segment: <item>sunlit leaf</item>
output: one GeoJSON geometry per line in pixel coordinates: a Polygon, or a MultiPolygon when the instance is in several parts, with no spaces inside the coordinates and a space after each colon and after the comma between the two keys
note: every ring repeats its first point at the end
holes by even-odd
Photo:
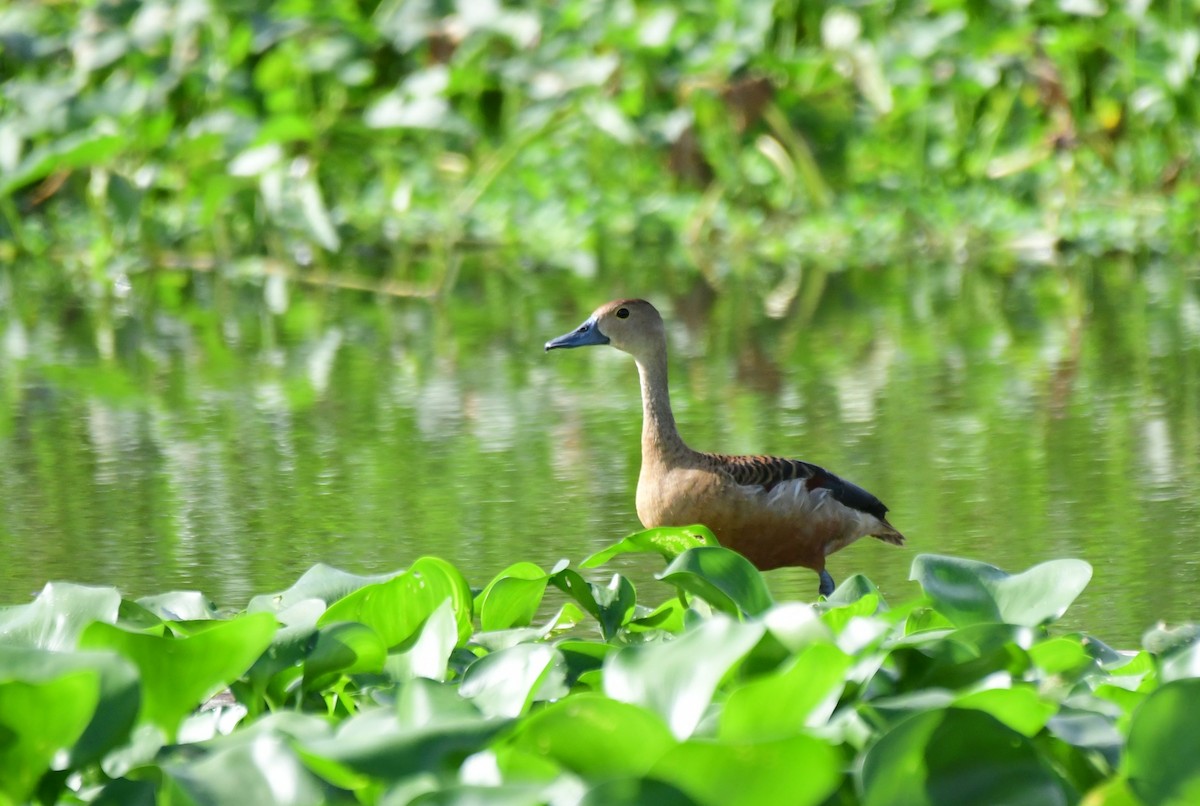
{"type": "Polygon", "coordinates": [[[555,699],[568,693],[565,686],[566,665],[564,659],[555,648],[541,644],[519,644],[510,648],[491,653],[476,661],[466,670],[459,688],[461,696],[471,699],[486,715],[514,717],[524,713],[535,699],[555,699]]]}
{"type": "Polygon", "coordinates": [[[837,789],[842,777],[840,753],[824,741],[809,736],[797,735],[788,738],[756,742],[720,742],[700,740],[688,741],[667,752],[650,771],[651,776],[674,785],[704,806],[758,806],[769,803],[820,804],[837,789]]]}
{"type": "Polygon", "coordinates": [[[659,553],[668,563],[689,549],[701,546],[715,546],[719,544],[712,532],[702,524],[683,527],[656,527],[632,534],[609,547],[593,554],[581,563],[582,568],[590,568],[604,564],[616,556],[627,553],[659,553]]]}
{"type": "Polygon", "coordinates": [[[216,617],[216,608],[209,598],[196,591],[176,591],[158,595],[140,598],[135,602],[162,620],[172,621],[212,619],[216,617]]]}
{"type": "Polygon", "coordinates": [[[484,589],[475,602],[482,629],[486,631],[528,626],[536,614],[550,576],[535,564],[523,562],[511,565],[495,577],[484,589]]]}
{"type": "Polygon", "coordinates": [[[137,666],[143,683],[141,719],[158,725],[168,737],[173,736],[184,716],[202,702],[243,675],[269,645],[278,625],[271,614],[262,613],[241,616],[189,637],[175,638],[134,633],[103,623],[94,623],[82,633],[78,642],[82,648],[111,649],[128,658],[137,666]]]}
{"type": "Polygon", "coordinates": [[[284,737],[261,732],[248,743],[224,748],[193,762],[175,762],[162,765],[168,780],[165,790],[175,797],[182,797],[183,802],[205,803],[322,804],[328,803],[330,798],[328,787],[305,767],[284,737]]]}
{"type": "Polygon", "coordinates": [[[628,646],[609,656],[604,663],[604,692],[614,699],[643,706],[661,715],[677,738],[685,738],[691,735],[703,716],[721,679],[761,638],[765,628],[757,622],[741,623],[726,617],[716,616],[687,631],[677,639],[663,643],[628,646]]]}
{"type": "Polygon", "coordinates": [[[512,741],[519,747],[553,759],[564,768],[584,777],[599,780],[612,777],[644,775],[676,742],[661,717],[640,707],[610,699],[598,694],[584,693],[567,698],[531,715],[514,733],[512,741]],[[587,736],[586,741],[579,741],[580,736],[587,736]]]}
{"type": "Polygon", "coordinates": [[[375,630],[354,621],[326,625],[317,632],[315,643],[304,660],[303,683],[306,688],[319,688],[331,675],[382,671],[388,650],[375,630]]]}
{"type": "Polygon", "coordinates": [[[100,685],[97,672],[89,669],[80,669],[32,680],[5,679],[4,670],[0,667],[0,796],[13,803],[25,802],[32,793],[41,775],[48,770],[59,751],[70,748],[81,735],[91,719],[99,698],[100,685]]]}
{"type": "Polygon", "coordinates": [[[33,603],[0,609],[0,639],[7,645],[59,650],[73,648],[81,631],[92,622],[116,623],[122,598],[115,588],[85,586],[59,582],[47,583],[33,603]]]}
{"type": "Polygon", "coordinates": [[[415,725],[403,722],[390,709],[376,708],[346,719],[331,738],[302,742],[299,748],[307,766],[328,780],[346,780],[345,776],[352,774],[388,781],[397,781],[423,771],[441,771],[455,768],[469,755],[481,749],[509,724],[507,719],[454,718],[415,725]]]}
{"type": "Polygon", "coordinates": [[[703,546],[687,550],[673,560],[659,578],[703,599],[716,608],[731,615],[758,615],[774,604],[765,582],[756,568],[740,554],[719,546],[703,546]]]}
{"type": "Polygon", "coordinates": [[[788,668],[777,673],[752,680],[731,693],[722,710],[719,737],[729,741],[748,741],[783,738],[796,735],[805,727],[824,724],[832,713],[846,683],[846,673],[854,660],[832,644],[813,644],[799,654],[788,668]]]}
{"type": "Polygon", "coordinates": [[[452,603],[460,640],[464,640],[471,635],[471,592],[467,581],[455,567],[438,558],[424,557],[415,561],[409,569],[385,582],[378,582],[362,587],[330,605],[318,621],[319,625],[342,621],[359,621],[374,629],[390,649],[414,636],[423,622],[449,597],[452,603]]]}
{"type": "Polygon", "coordinates": [[[636,592],[631,582],[620,574],[614,574],[607,587],[587,582],[580,574],[572,569],[564,569],[550,576],[550,582],[569,595],[599,622],[604,637],[608,639],[615,635],[618,629],[627,623],[633,614],[636,603],[636,592]]]}
{"type": "Polygon", "coordinates": [[[961,696],[954,700],[955,707],[984,711],[1014,730],[1028,737],[1036,735],[1057,711],[1055,704],[1042,699],[1031,686],[1015,686],[1011,688],[996,688],[977,691],[961,696]]]}
{"type": "Polygon", "coordinates": [[[327,606],[368,585],[377,584],[392,579],[396,574],[357,575],[323,564],[317,564],[308,569],[291,587],[278,593],[254,596],[247,606],[247,612],[279,612],[306,600],[319,600],[327,606]]]}
{"type": "Polygon", "coordinates": [[[938,609],[955,623],[961,625],[985,622],[999,622],[1032,627],[1057,619],[1084,589],[1091,578],[1091,566],[1084,561],[1067,559],[1045,562],[1019,574],[1010,575],[991,565],[970,560],[932,555],[920,555],[914,560],[910,578],[917,580],[938,609]]]}

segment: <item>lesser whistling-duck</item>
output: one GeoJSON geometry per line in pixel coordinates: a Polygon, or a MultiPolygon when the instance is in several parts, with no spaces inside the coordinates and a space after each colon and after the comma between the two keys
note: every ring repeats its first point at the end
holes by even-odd
{"type": "Polygon", "coordinates": [[[578,328],[545,344],[545,350],[607,344],[634,356],[640,376],[643,406],[642,461],[636,496],[636,511],[644,527],[699,524],[708,526],[722,544],[739,552],[763,571],[786,566],[804,566],[820,573],[819,593],[828,597],[834,590],[834,581],[825,568],[826,557],[867,534],[897,546],[905,539],[886,519],[887,507],[869,492],[816,465],[797,460],[768,456],[735,456],[697,452],[687,446],[678,433],[669,401],[665,326],[659,312],[645,300],[627,299],[602,305],[578,328]]]}

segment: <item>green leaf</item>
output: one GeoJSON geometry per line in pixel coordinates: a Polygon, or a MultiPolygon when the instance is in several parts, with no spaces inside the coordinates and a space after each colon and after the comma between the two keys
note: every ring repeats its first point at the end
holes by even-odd
{"type": "Polygon", "coordinates": [[[327,780],[354,781],[356,775],[388,781],[398,781],[424,771],[441,772],[455,770],[467,756],[482,749],[498,733],[508,726],[509,720],[499,718],[487,720],[459,715],[415,724],[407,720],[402,721],[390,709],[377,708],[363,711],[343,721],[333,737],[302,742],[300,753],[307,766],[327,780]]]}
{"type": "Polygon", "coordinates": [[[579,573],[571,569],[565,569],[550,575],[550,582],[569,595],[599,622],[603,636],[608,641],[632,618],[636,603],[636,592],[631,582],[619,574],[614,574],[607,587],[587,582],[579,573]]]}
{"type": "Polygon", "coordinates": [[[136,603],[164,621],[179,621],[212,619],[216,618],[216,606],[206,597],[197,591],[176,591],[158,595],[139,598],[136,603]]]}
{"type": "Polygon", "coordinates": [[[792,806],[820,804],[836,790],[842,778],[842,758],[840,753],[824,741],[808,736],[798,735],[790,738],[759,742],[718,742],[703,740],[688,741],[667,752],[650,771],[650,776],[673,784],[700,804],[707,806],[760,806],[764,804],[788,804],[792,806]]]}
{"type": "Polygon", "coordinates": [[[714,534],[703,524],[683,527],[656,527],[632,534],[617,543],[591,555],[581,563],[581,567],[590,568],[604,564],[617,555],[629,553],[658,553],[669,562],[690,549],[702,546],[718,546],[719,544],[714,534]]]}
{"type": "Polygon", "coordinates": [[[277,627],[274,616],[266,612],[236,618],[189,637],[176,638],[134,633],[103,623],[94,623],[81,634],[79,642],[81,648],[111,649],[128,658],[137,666],[142,680],[143,705],[140,720],[158,725],[169,738],[173,737],[182,718],[206,699],[229,685],[246,672],[269,645],[277,627]]]}
{"type": "Polygon", "coordinates": [[[377,632],[389,648],[402,644],[416,634],[426,619],[448,598],[452,603],[460,641],[464,641],[471,636],[472,599],[469,584],[454,566],[440,558],[424,557],[415,561],[408,570],[386,581],[364,586],[333,603],[317,621],[320,626],[341,621],[356,621],[368,625],[377,632]]]}
{"type": "Polygon", "coordinates": [[[735,552],[719,546],[704,546],[689,549],[672,561],[659,578],[687,592],[702,598],[715,608],[734,616],[759,614],[771,607],[773,601],[760,572],[746,559],[735,552]]]}
{"type": "Polygon", "coordinates": [[[763,624],[755,622],[743,623],[719,615],[702,622],[673,641],[624,647],[606,658],[604,665],[603,691],[614,699],[643,706],[661,715],[677,738],[685,738],[693,732],[707,709],[722,678],[758,641],[764,633],[763,624]]]}
{"type": "Polygon", "coordinates": [[[81,631],[92,622],[116,623],[122,599],[115,588],[86,586],[59,582],[47,583],[33,603],[0,609],[0,638],[6,645],[32,647],[55,650],[71,649],[75,646],[81,631]]]}
{"type": "Polygon", "coordinates": [[[896,724],[867,750],[859,776],[865,806],[900,804],[908,805],[981,803],[996,804],[1066,804],[1078,798],[1067,791],[1064,783],[1043,763],[1035,746],[1026,738],[982,711],[955,709],[923,711],[896,724]]]}
{"type": "Polygon", "coordinates": [[[1018,685],[1011,688],[997,688],[981,690],[960,696],[954,702],[955,707],[978,710],[988,713],[1007,726],[1027,737],[1032,737],[1038,734],[1058,709],[1054,703],[1043,700],[1032,686],[1018,685]]]}
{"type": "Polygon", "coordinates": [[[1036,627],[1059,618],[1084,589],[1091,578],[1092,568],[1087,562],[1072,559],[1052,560],[1018,574],[1010,575],[991,565],[971,560],[933,555],[920,555],[914,560],[910,578],[918,581],[939,611],[959,626],[987,622],[998,622],[1031,627],[1036,627]]]}
{"type": "Polygon", "coordinates": [[[163,788],[170,802],[213,803],[254,803],[305,806],[329,803],[331,793],[326,785],[303,765],[285,737],[260,732],[249,741],[220,749],[194,762],[170,762],[161,766],[167,778],[163,788]]]}
{"type": "Polygon", "coordinates": [[[246,608],[248,613],[261,612],[280,612],[308,600],[317,600],[327,606],[366,586],[384,582],[397,575],[393,573],[373,575],[357,575],[323,564],[317,564],[310,568],[289,588],[278,593],[258,595],[252,598],[246,608]]]}
{"type": "Polygon", "coordinates": [[[554,648],[544,644],[519,644],[512,647],[488,654],[472,663],[465,671],[459,689],[462,696],[472,700],[485,715],[515,717],[524,713],[535,700],[555,699],[567,695],[565,658],[554,648]]]}
{"type": "Polygon", "coordinates": [[[1028,649],[1029,657],[1039,669],[1048,674],[1065,675],[1079,672],[1093,665],[1093,658],[1083,646],[1079,637],[1062,636],[1039,642],[1028,649]]]}
{"type": "Polygon", "coordinates": [[[48,770],[59,751],[69,748],[78,740],[91,720],[100,696],[99,674],[94,670],[84,668],[27,680],[0,679],[0,800],[21,804],[29,799],[43,773],[48,770]]]}
{"type": "Polygon", "coordinates": [[[1182,679],[1167,683],[1149,695],[1133,713],[1126,749],[1124,769],[1131,789],[1147,804],[1194,804],[1200,802],[1200,732],[1196,726],[1196,716],[1200,711],[1200,679],[1182,679]]]}
{"type": "Polygon", "coordinates": [[[449,660],[458,642],[458,626],[451,599],[446,598],[423,624],[417,637],[405,651],[391,654],[387,659],[386,670],[393,680],[403,680],[413,678],[426,678],[440,681],[446,678],[449,660]]]}
{"type": "Polygon", "coordinates": [[[550,758],[566,769],[587,779],[598,780],[614,777],[644,775],[656,761],[676,743],[666,725],[658,715],[637,706],[613,700],[595,693],[581,693],[552,704],[533,714],[518,727],[511,740],[518,748],[550,758]]]}
{"type": "Polygon", "coordinates": [[[832,644],[813,644],[799,654],[788,669],[750,681],[731,693],[721,713],[719,738],[729,741],[747,741],[782,738],[795,735],[806,726],[823,725],[832,713],[845,686],[846,674],[855,660],[832,644]]]}
{"type": "Polygon", "coordinates": [[[476,609],[479,615],[482,630],[487,631],[529,626],[536,614],[549,580],[549,575],[534,563],[520,562],[508,567],[489,582],[476,601],[476,609]]]}
{"type": "Polygon", "coordinates": [[[387,657],[387,650],[382,640],[375,631],[365,625],[355,622],[343,622],[323,626],[317,633],[315,644],[304,660],[303,669],[303,687],[308,690],[316,689],[328,684],[338,675],[382,671],[387,657]]]}

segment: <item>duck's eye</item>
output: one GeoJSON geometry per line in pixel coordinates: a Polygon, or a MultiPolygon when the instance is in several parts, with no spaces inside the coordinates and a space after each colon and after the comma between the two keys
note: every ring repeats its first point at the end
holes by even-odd
{"type": "Polygon", "coordinates": [[[629,317],[630,313],[627,308],[621,308],[616,312],[616,316],[621,319],[625,319],[629,317]]]}

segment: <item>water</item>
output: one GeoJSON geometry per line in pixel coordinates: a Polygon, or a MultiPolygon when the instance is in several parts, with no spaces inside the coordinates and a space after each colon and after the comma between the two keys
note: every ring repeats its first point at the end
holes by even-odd
{"type": "MultiPolygon", "coordinates": [[[[866,539],[834,556],[829,567],[836,579],[864,572],[892,599],[910,597],[909,566],[919,552],[957,554],[1016,570],[1056,557],[1081,557],[1095,566],[1095,578],[1066,623],[1127,646],[1155,621],[1200,620],[1200,282],[1196,268],[1125,260],[994,273],[978,267],[897,267],[884,272],[804,278],[791,305],[747,277],[716,294],[674,273],[629,287],[627,266],[568,283],[466,266],[454,293],[442,301],[395,299],[346,290],[177,272],[90,283],[55,276],[45,267],[0,269],[0,603],[24,602],[50,579],[114,585],[130,596],[181,588],[200,589],[224,606],[239,607],[253,594],[285,587],[316,561],[360,572],[398,569],[424,553],[455,561],[476,586],[513,561],[576,560],[638,528],[632,501],[639,461],[640,413],[635,369],[628,357],[604,347],[543,355],[542,342],[577,325],[600,301],[632,293],[652,297],[670,322],[673,397],[682,434],[696,449],[784,454],[820,463],[877,493],[910,543],[902,550],[866,539]]],[[[769,574],[776,595],[812,599],[815,574],[791,568],[769,574]]],[[[631,558],[616,565],[652,600],[658,560],[631,558]]]]}

